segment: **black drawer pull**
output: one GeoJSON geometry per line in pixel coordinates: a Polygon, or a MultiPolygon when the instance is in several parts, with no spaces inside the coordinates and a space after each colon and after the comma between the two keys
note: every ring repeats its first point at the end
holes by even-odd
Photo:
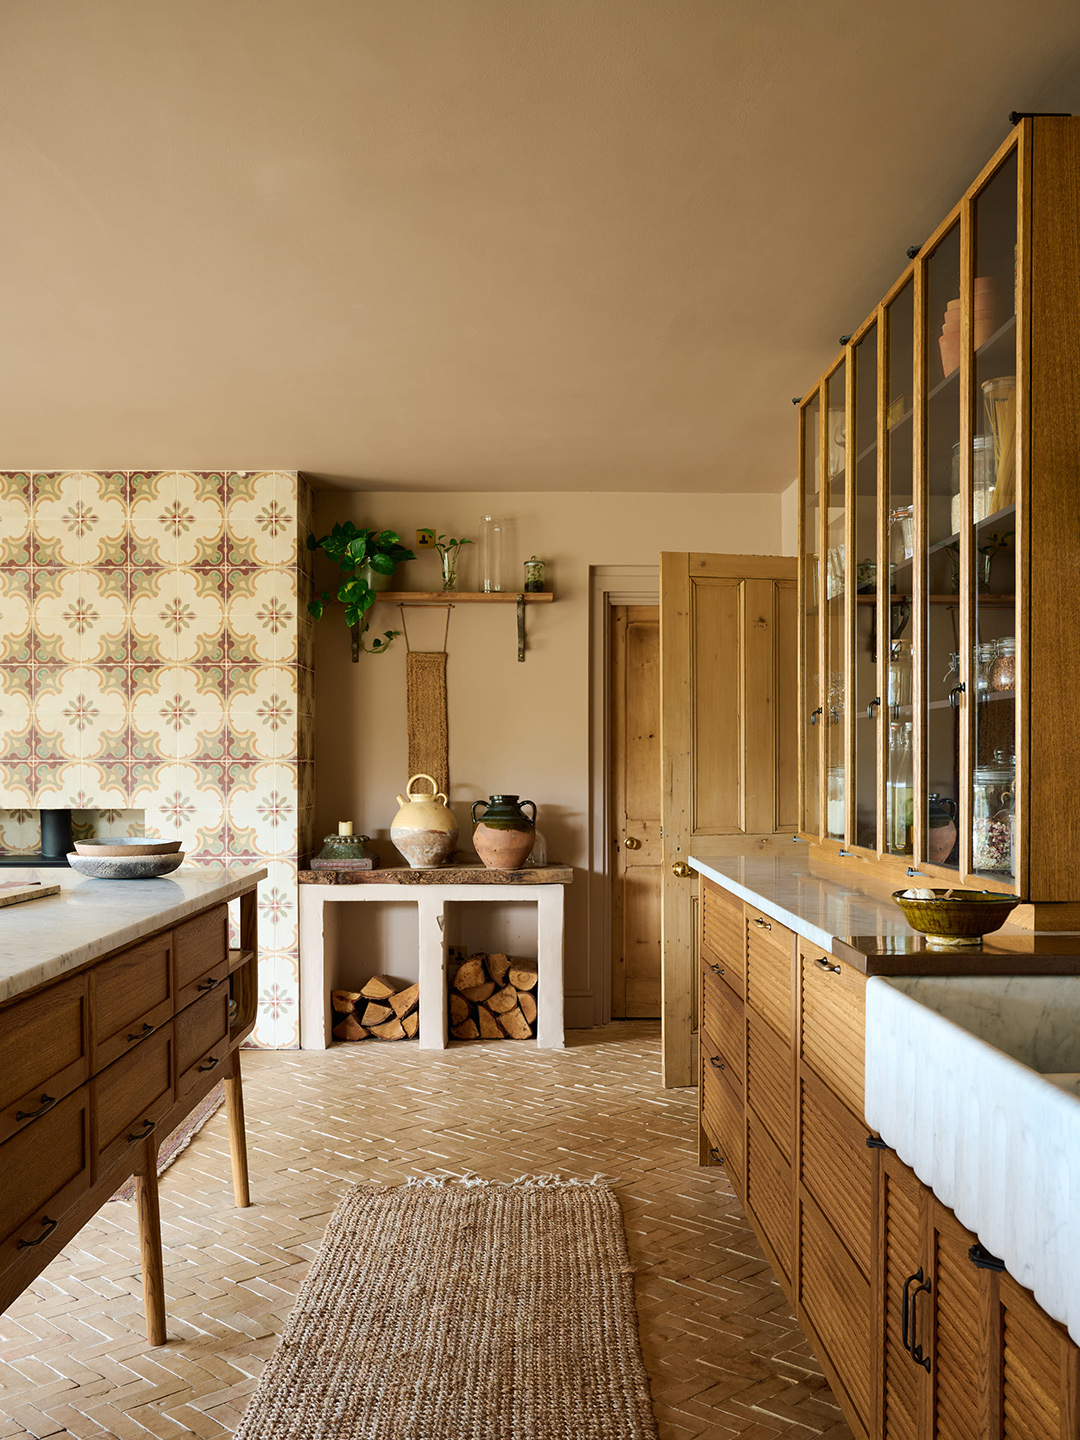
{"type": "Polygon", "coordinates": [[[772,931],[771,930],[771,923],[770,923],[759,917],[755,917],[753,924],[757,927],[772,931]]]}
{"type": "Polygon", "coordinates": [[[842,967],[838,964],[833,965],[827,957],[820,957],[815,959],[813,963],[823,971],[840,974],[842,967]]]}
{"type": "Polygon", "coordinates": [[[36,1240],[29,1240],[19,1239],[17,1243],[17,1250],[36,1247],[45,1241],[57,1227],[60,1221],[51,1219],[47,1215],[42,1218],[43,1233],[36,1240]]]}
{"type": "Polygon", "coordinates": [[[1001,1272],[1005,1270],[1004,1262],[990,1253],[980,1243],[976,1242],[969,1249],[968,1258],[978,1268],[1001,1272]]]}
{"type": "Polygon", "coordinates": [[[724,1158],[715,1147],[710,1147],[709,1152],[709,1157],[716,1163],[721,1164],[725,1163],[724,1158]]]}
{"type": "Polygon", "coordinates": [[[152,1026],[148,1022],[143,1025],[141,1033],[128,1034],[127,1039],[129,1043],[140,1041],[146,1038],[153,1033],[156,1027],[152,1026]]]}
{"type": "Polygon", "coordinates": [[[141,1133],[133,1132],[128,1134],[127,1138],[129,1142],[135,1142],[147,1138],[152,1133],[156,1126],[156,1121],[147,1118],[142,1124],[142,1129],[141,1133]]]}
{"type": "Polygon", "coordinates": [[[210,992],[223,982],[220,977],[203,981],[197,984],[196,989],[201,992],[210,992]]]}
{"type": "Polygon", "coordinates": [[[715,1056],[710,1056],[710,1064],[715,1068],[719,1070],[726,1070],[726,1065],[715,1056]]]}
{"type": "Polygon", "coordinates": [[[36,1118],[43,1114],[58,1102],[55,1097],[50,1097],[44,1092],[40,1098],[39,1108],[33,1111],[16,1111],[16,1121],[21,1121],[36,1118]]]}
{"type": "Polygon", "coordinates": [[[211,1056],[202,1064],[198,1066],[199,1072],[206,1072],[213,1069],[216,1065],[220,1063],[220,1057],[211,1056]]]}
{"type": "Polygon", "coordinates": [[[725,968],[712,962],[706,962],[714,974],[721,975],[725,974],[725,968]]]}

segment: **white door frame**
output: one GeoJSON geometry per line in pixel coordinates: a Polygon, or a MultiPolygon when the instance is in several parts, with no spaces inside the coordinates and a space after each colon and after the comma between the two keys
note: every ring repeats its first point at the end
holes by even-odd
{"type": "Polygon", "coordinates": [[[606,1024],[611,1020],[611,884],[612,872],[610,772],[610,611],[614,605],[660,605],[659,564],[645,565],[606,565],[590,567],[590,716],[589,729],[590,759],[588,941],[595,1024],[606,1024]]]}

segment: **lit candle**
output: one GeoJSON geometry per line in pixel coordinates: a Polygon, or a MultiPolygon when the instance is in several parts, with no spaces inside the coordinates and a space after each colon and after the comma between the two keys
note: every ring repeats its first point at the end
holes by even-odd
{"type": "Polygon", "coordinates": [[[341,836],[353,836],[353,821],[338,821],[338,834],[341,836]]]}

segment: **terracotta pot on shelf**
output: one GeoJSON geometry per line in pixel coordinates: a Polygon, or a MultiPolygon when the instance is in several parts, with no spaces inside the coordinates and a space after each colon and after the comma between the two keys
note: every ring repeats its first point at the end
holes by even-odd
{"type": "Polygon", "coordinates": [[[536,805],[530,801],[519,801],[518,795],[491,795],[489,801],[476,801],[471,808],[474,826],[473,840],[478,856],[489,869],[513,870],[521,867],[532,851],[535,841],[536,805]],[[477,809],[486,806],[485,814],[478,820],[477,809]],[[532,808],[532,817],[525,814],[525,807],[532,808]]]}
{"type": "Polygon", "coordinates": [[[400,807],[391,827],[391,840],[413,869],[438,868],[452,857],[457,843],[458,833],[457,821],[449,808],[446,796],[437,790],[436,781],[430,776],[421,774],[411,777],[404,795],[396,796],[400,807]],[[412,787],[418,780],[427,780],[431,786],[433,794],[412,794],[412,787]]]}

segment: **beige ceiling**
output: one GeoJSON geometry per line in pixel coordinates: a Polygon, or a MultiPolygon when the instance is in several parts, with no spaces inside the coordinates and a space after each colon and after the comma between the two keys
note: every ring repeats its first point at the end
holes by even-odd
{"type": "Polygon", "coordinates": [[[1006,133],[1009,109],[1080,110],[1080,7],[1075,0],[815,0],[83,0],[3,0],[0,16],[0,467],[298,467],[333,485],[398,489],[775,491],[794,476],[793,396],[806,388],[885,287],[1006,133]]]}

